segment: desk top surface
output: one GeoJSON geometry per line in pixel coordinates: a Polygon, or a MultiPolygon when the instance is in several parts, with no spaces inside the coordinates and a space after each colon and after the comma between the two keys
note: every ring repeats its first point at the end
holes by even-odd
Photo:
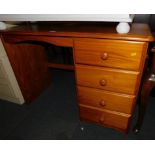
{"type": "Polygon", "coordinates": [[[32,35],[39,36],[37,35],[50,36],[70,37],[95,38],[112,39],[126,40],[145,41],[154,41],[154,39],[148,25],[146,24],[141,24],[135,23],[131,24],[131,28],[129,33],[125,34],[118,34],[116,31],[116,23],[96,23],[78,22],[45,22],[41,23],[28,24],[17,26],[1,31],[0,32],[3,35],[9,34],[14,35],[32,35]]]}

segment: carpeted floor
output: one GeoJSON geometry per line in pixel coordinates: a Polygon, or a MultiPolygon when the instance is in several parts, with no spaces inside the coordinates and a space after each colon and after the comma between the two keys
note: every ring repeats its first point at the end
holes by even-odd
{"type": "Polygon", "coordinates": [[[107,128],[102,127],[94,124],[81,122],[79,120],[77,102],[76,94],[74,73],[73,72],[58,70],[52,70],[52,84],[47,90],[43,92],[41,96],[36,99],[31,105],[24,105],[22,106],[5,101],[0,100],[0,139],[3,140],[65,140],[120,140],[128,140],[126,139],[132,140],[155,139],[155,98],[150,97],[147,112],[141,132],[137,136],[131,131],[136,121],[137,117],[137,108],[136,108],[131,127],[130,132],[126,134],[121,133],[113,129],[107,128]],[[83,130],[80,129],[83,128],[83,130]]]}

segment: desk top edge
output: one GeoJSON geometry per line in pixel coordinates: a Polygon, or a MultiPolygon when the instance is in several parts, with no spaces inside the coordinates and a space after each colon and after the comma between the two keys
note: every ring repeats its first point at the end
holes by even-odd
{"type": "Polygon", "coordinates": [[[146,24],[135,23],[131,24],[131,28],[129,33],[127,34],[118,34],[116,31],[116,23],[105,24],[101,24],[97,23],[98,24],[92,23],[93,24],[87,23],[76,23],[72,22],[72,23],[64,23],[44,24],[34,24],[22,25],[7,29],[2,31],[1,29],[0,34],[5,35],[21,35],[50,36],[65,37],[92,38],[111,39],[124,40],[143,41],[149,42],[154,41],[154,38],[152,34],[148,25],[146,24]]]}

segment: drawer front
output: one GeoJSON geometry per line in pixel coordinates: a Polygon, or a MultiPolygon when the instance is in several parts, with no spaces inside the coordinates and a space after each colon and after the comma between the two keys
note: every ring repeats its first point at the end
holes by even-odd
{"type": "Polygon", "coordinates": [[[77,87],[78,91],[78,99],[80,104],[86,105],[103,109],[111,110],[125,113],[130,114],[132,113],[133,106],[135,98],[135,96],[121,94],[115,93],[110,92],[96,89],[84,87],[79,86],[77,87]]]}
{"type": "Polygon", "coordinates": [[[81,120],[89,121],[94,122],[101,125],[105,125],[110,127],[119,129],[123,131],[127,131],[129,122],[130,120],[131,115],[130,117],[130,115],[126,115],[122,113],[117,113],[110,111],[103,111],[99,110],[89,107],[81,105],[80,106],[80,116],[81,120]]]}
{"type": "Polygon", "coordinates": [[[134,72],[121,70],[112,69],[88,66],[84,65],[76,65],[76,74],[77,84],[81,86],[85,86],[89,87],[102,89],[111,91],[116,92],[131,94],[135,94],[136,89],[136,85],[139,73],[138,72],[134,72]]]}
{"type": "Polygon", "coordinates": [[[112,40],[88,39],[76,39],[74,44],[75,46],[75,61],[76,63],[94,65],[103,66],[115,68],[120,68],[125,69],[138,71],[140,69],[140,65],[141,59],[143,53],[142,51],[147,48],[146,43],[141,42],[127,41],[112,40]]]}

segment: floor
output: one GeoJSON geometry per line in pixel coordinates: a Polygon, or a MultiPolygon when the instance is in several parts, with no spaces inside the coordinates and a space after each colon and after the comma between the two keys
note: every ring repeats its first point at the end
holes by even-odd
{"type": "Polygon", "coordinates": [[[136,135],[131,131],[136,121],[137,117],[137,112],[138,108],[136,107],[130,130],[128,134],[121,133],[113,129],[107,128],[97,125],[90,123],[80,122],[79,119],[77,103],[75,84],[75,80],[74,73],[70,71],[52,70],[52,83],[47,90],[42,93],[32,104],[23,106],[11,103],[6,101],[0,100],[0,139],[3,140],[110,140],[142,140],[149,139],[147,140],[155,139],[155,98],[150,96],[149,100],[149,104],[143,126],[140,133],[136,135]]]}

